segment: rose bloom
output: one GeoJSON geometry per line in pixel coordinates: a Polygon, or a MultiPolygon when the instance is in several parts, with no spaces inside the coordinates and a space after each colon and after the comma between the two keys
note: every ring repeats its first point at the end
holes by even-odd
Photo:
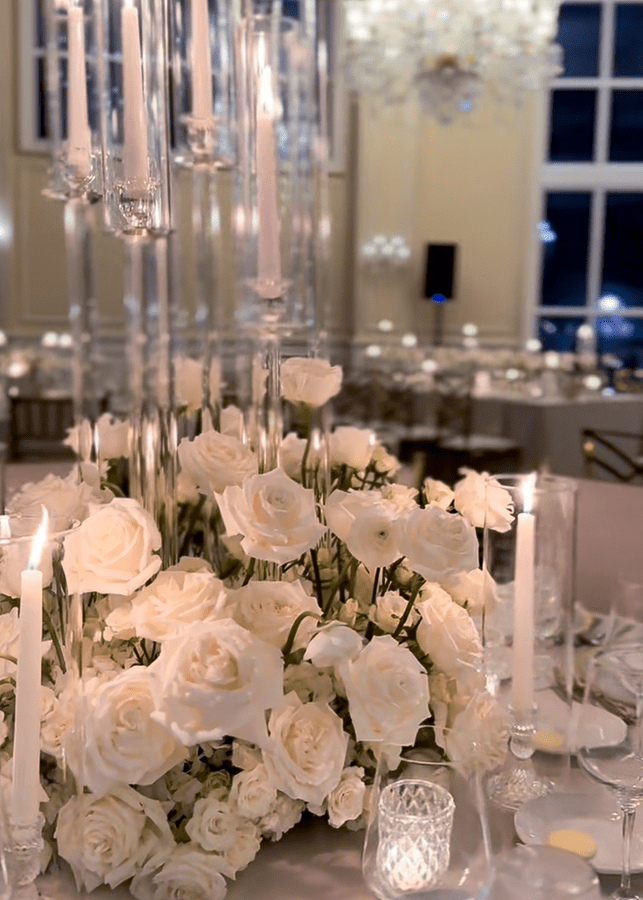
{"type": "MultiPolygon", "coordinates": [[[[8,612],[0,615],[0,678],[15,677],[16,671],[16,663],[4,657],[12,657],[17,660],[19,645],[20,630],[19,619],[19,609],[15,607],[8,612]]],[[[41,653],[45,653],[45,648],[51,646],[49,641],[45,645],[41,644],[41,653]]]]}
{"type": "Polygon", "coordinates": [[[154,676],[152,689],[156,708],[154,718],[163,724],[186,746],[208,741],[217,741],[229,734],[258,744],[266,743],[265,711],[281,701],[283,664],[280,652],[276,648],[257,638],[229,618],[209,623],[195,623],[179,635],[164,642],[159,656],[150,667],[154,676]]]}
{"type": "Polygon", "coordinates": [[[455,602],[461,606],[465,606],[471,615],[480,615],[484,611],[488,612],[492,611],[497,601],[496,584],[488,571],[477,568],[469,572],[463,572],[446,579],[443,585],[455,602]]]}
{"type": "MultiPolygon", "coordinates": [[[[98,439],[98,452],[101,458],[105,460],[116,459],[129,456],[129,423],[115,418],[110,412],[105,412],[96,420],[96,428],[98,439]]],[[[84,420],[81,425],[68,429],[68,434],[63,443],[72,448],[77,455],[81,455],[81,440],[88,444],[91,440],[91,427],[88,420],[84,420]]]]}
{"type": "Polygon", "coordinates": [[[344,491],[335,489],[330,495],[324,507],[324,515],[330,529],[341,541],[346,541],[352,526],[358,516],[365,510],[375,508],[383,511],[382,497],[381,492],[374,490],[365,491],[357,490],[344,491]]]}
{"type": "Polygon", "coordinates": [[[315,665],[321,668],[327,668],[357,657],[361,651],[364,644],[362,637],[349,626],[337,622],[331,622],[319,629],[311,640],[304,655],[304,660],[310,660],[315,665]]]}
{"type": "MultiPolygon", "coordinates": [[[[386,593],[377,597],[375,606],[369,608],[369,618],[384,631],[392,634],[396,630],[408,604],[407,600],[396,591],[387,591],[386,593]]],[[[406,620],[406,625],[410,626],[416,623],[420,615],[413,606],[406,620]]]]}
{"type": "Polygon", "coordinates": [[[445,510],[449,508],[454,498],[454,491],[447,485],[441,481],[430,478],[425,478],[423,485],[423,489],[427,505],[436,505],[445,510]]]}
{"type": "Polygon", "coordinates": [[[230,796],[230,801],[236,805],[239,815],[251,819],[257,819],[268,814],[277,798],[277,791],[270,779],[264,763],[260,762],[253,768],[247,771],[242,771],[234,776],[230,796]]]}
{"type": "Polygon", "coordinates": [[[299,438],[295,432],[289,432],[284,438],[281,444],[280,451],[280,465],[288,476],[294,480],[301,482],[301,471],[304,453],[307,446],[307,440],[303,438],[299,438]]]}
{"type": "Polygon", "coordinates": [[[366,788],[363,778],[365,769],[355,766],[344,768],[337,785],[328,796],[327,808],[329,823],[333,828],[338,828],[348,821],[358,819],[363,812],[366,788]]]}
{"type": "Polygon", "coordinates": [[[229,535],[242,534],[241,546],[248,555],[259,559],[282,564],[298,559],[302,554],[314,547],[326,532],[317,515],[313,491],[304,488],[291,479],[280,469],[275,469],[265,474],[256,475],[246,480],[243,486],[230,486],[220,495],[216,495],[226,530],[229,535]]]}
{"type": "Polygon", "coordinates": [[[289,664],[284,671],[284,693],[286,694],[292,691],[296,692],[302,702],[319,701],[330,703],[335,699],[335,692],[331,675],[327,672],[323,671],[308,661],[297,664],[289,664]]]}
{"type": "Polygon", "coordinates": [[[400,645],[391,635],[375,636],[363,649],[357,658],[340,666],[340,671],[348,697],[350,714],[358,741],[384,741],[390,744],[410,745],[414,742],[419,725],[429,714],[429,696],[427,672],[410,650],[400,645]]]}
{"type": "Polygon", "coordinates": [[[231,875],[223,858],[203,851],[189,843],[176,845],[156,871],[147,868],[135,876],[130,887],[131,894],[138,900],[178,900],[178,898],[190,898],[190,900],[223,900],[227,892],[227,887],[224,874],[231,875]]]}
{"type": "Polygon", "coordinates": [[[239,485],[257,472],[257,459],[250,447],[234,437],[211,430],[198,435],[193,439],[184,438],[179,442],[178,455],[183,475],[190,480],[201,493],[207,495],[217,492],[221,492],[230,485],[239,485]]]}
{"type": "Polygon", "coordinates": [[[220,433],[234,437],[242,442],[245,434],[245,422],[243,413],[240,408],[233,404],[230,404],[222,409],[220,415],[220,433]]]}
{"type": "Polygon", "coordinates": [[[59,812],[56,830],[58,852],[71,866],[78,890],[84,889],[90,892],[103,883],[113,888],[130,878],[146,866],[162,861],[175,845],[164,809],[158,801],[146,798],[127,785],[122,784],[114,788],[111,793],[100,797],[89,794],[75,794],[59,812]]]}
{"type": "Polygon", "coordinates": [[[88,708],[84,729],[85,752],[84,757],[84,778],[89,789],[96,794],[103,793],[118,783],[146,785],[151,784],[186,757],[186,751],[164,727],[150,717],[154,707],[151,691],[152,676],[149,669],[143,666],[134,666],[102,684],[93,679],[87,686],[88,708]]]}
{"type": "MultiPolygon", "coordinates": [[[[225,601],[224,584],[211,573],[206,571],[187,571],[177,566],[162,570],[153,581],[132,597],[130,619],[137,636],[160,642],[177,635],[188,625],[198,621],[205,622],[222,617],[221,610],[225,601]]],[[[106,623],[110,625],[110,616],[106,623]]]]}
{"type": "Polygon", "coordinates": [[[293,357],[285,360],[281,363],[281,393],[285,400],[294,403],[304,403],[313,407],[321,406],[338,393],[341,388],[342,378],[342,369],[338,366],[331,366],[330,362],[324,359],[316,358],[293,357]]]}
{"type": "Polygon", "coordinates": [[[482,646],[479,633],[469,613],[451,599],[447,593],[437,585],[430,585],[428,588],[429,598],[416,605],[421,617],[416,634],[418,643],[423,652],[429,655],[437,667],[471,691],[481,683],[482,655],[482,646]]]}
{"type": "Polygon", "coordinates": [[[497,480],[485,473],[480,473],[465,468],[461,470],[466,476],[454,486],[454,506],[473,526],[481,528],[485,526],[499,532],[505,532],[509,530],[514,517],[513,512],[513,502],[510,492],[503,488],[497,480]]]}
{"type": "Polygon", "coordinates": [[[189,838],[207,851],[224,854],[234,842],[239,818],[235,813],[230,802],[211,796],[196,800],[192,817],[184,828],[189,838]]]}
{"type": "Polygon", "coordinates": [[[352,426],[338,426],[330,435],[329,445],[330,453],[330,463],[332,467],[345,465],[360,471],[365,469],[371,460],[377,443],[377,438],[375,432],[369,429],[363,429],[352,426]]]}
{"type": "Polygon", "coordinates": [[[475,529],[470,523],[458,515],[447,513],[438,506],[430,506],[423,509],[419,508],[405,516],[397,520],[397,542],[401,555],[406,556],[408,566],[431,582],[440,582],[449,576],[461,571],[470,571],[478,566],[479,547],[475,529]]]}
{"type": "Polygon", "coordinates": [[[98,499],[91,485],[83,481],[79,483],[76,471],[72,471],[64,478],[49,474],[38,482],[25,484],[11,499],[6,511],[11,515],[29,516],[41,520],[43,506],[47,509],[49,516],[67,520],[67,525],[73,520],[82,520],[87,516],[90,504],[98,499]]]}
{"type": "Polygon", "coordinates": [[[275,803],[269,813],[260,819],[259,826],[263,836],[275,841],[280,840],[284,834],[295,826],[300,821],[306,805],[301,801],[293,799],[283,793],[279,792],[275,803]]]}
{"type": "Polygon", "coordinates": [[[263,760],[272,783],[280,790],[292,798],[319,805],[338,784],[344,765],[349,736],[344,732],[342,720],[334,713],[328,704],[316,702],[302,703],[296,694],[291,692],[280,705],[272,710],[269,722],[270,742],[263,752],[263,760]]]}
{"type": "Polygon", "coordinates": [[[295,640],[294,649],[298,649],[304,646],[311,631],[315,629],[317,619],[321,617],[321,611],[316,599],[306,592],[300,580],[292,582],[252,581],[247,585],[228,593],[226,612],[240,625],[267,642],[281,648],[286,641],[292,626],[297,618],[304,612],[310,612],[314,615],[306,618],[300,623],[295,640]]]}
{"type": "Polygon", "coordinates": [[[148,581],[161,567],[161,558],[153,552],[161,548],[161,536],[152,516],[136,500],[125,498],[115,498],[110,503],[93,508],[91,513],[76,530],[67,535],[64,540],[63,566],[69,592],[93,592],[127,595],[132,593],[148,581]]]}
{"type": "MultiPolygon", "coordinates": [[[[179,404],[185,404],[189,410],[196,410],[202,406],[203,398],[203,379],[204,361],[182,356],[178,356],[173,360],[175,381],[175,395],[179,404]]],[[[220,363],[216,360],[212,360],[210,368],[209,381],[210,398],[218,398],[220,389],[221,377],[220,363]]]]}
{"type": "Polygon", "coordinates": [[[451,728],[446,734],[445,748],[449,757],[465,775],[476,769],[484,771],[488,771],[502,765],[505,759],[510,731],[510,723],[506,709],[485,691],[480,691],[473,696],[463,711],[455,717],[451,728]]]}

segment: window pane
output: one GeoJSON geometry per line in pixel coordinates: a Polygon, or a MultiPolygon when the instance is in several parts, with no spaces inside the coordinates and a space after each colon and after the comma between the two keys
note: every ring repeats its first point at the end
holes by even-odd
{"type": "Polygon", "coordinates": [[[610,135],[610,152],[609,159],[613,162],[638,162],[643,161],[643,90],[619,90],[612,93],[612,115],[610,135]]]}
{"type": "Polygon", "coordinates": [[[643,245],[643,193],[610,193],[606,198],[605,236],[600,306],[607,306],[610,311],[631,307],[643,307],[643,267],[641,263],[641,249],[643,245]]]}
{"type": "Polygon", "coordinates": [[[559,28],[557,40],[562,47],[564,52],[563,60],[564,76],[590,77],[598,75],[598,57],[600,14],[601,8],[599,4],[561,4],[559,19],[559,28]]]}
{"type": "Polygon", "coordinates": [[[596,321],[597,343],[597,349],[600,354],[611,354],[619,358],[626,368],[639,369],[643,367],[643,319],[628,319],[621,316],[599,316],[596,321]]]}
{"type": "Polygon", "coordinates": [[[543,271],[541,293],[541,304],[547,306],[584,306],[586,302],[586,278],[590,213],[590,193],[550,193],[547,199],[547,223],[541,230],[543,242],[543,271]]]}
{"type": "Polygon", "coordinates": [[[35,136],[39,139],[48,138],[47,108],[46,97],[46,70],[44,58],[35,59],[37,93],[36,98],[34,130],[35,136]]]}
{"type": "Polygon", "coordinates": [[[634,77],[643,75],[643,4],[616,4],[616,20],[614,58],[614,65],[613,72],[615,76],[624,77],[634,77]]]}
{"type": "Polygon", "coordinates": [[[40,0],[33,0],[35,33],[35,45],[40,48],[44,48],[46,43],[44,11],[44,3],[40,0]]]}
{"type": "Polygon", "coordinates": [[[591,161],[593,157],[595,107],[596,103],[596,90],[553,90],[552,95],[552,111],[549,156],[551,162],[591,161]]]}
{"type": "Polygon", "coordinates": [[[538,336],[544,350],[553,350],[563,352],[574,351],[577,339],[576,333],[579,327],[584,323],[585,319],[580,317],[548,317],[540,320],[539,325],[538,336]]]}

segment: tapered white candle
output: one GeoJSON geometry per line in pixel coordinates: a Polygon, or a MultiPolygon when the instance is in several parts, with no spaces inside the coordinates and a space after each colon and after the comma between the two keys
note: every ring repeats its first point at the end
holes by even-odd
{"type": "Polygon", "coordinates": [[[88,120],[87,85],[85,61],[84,9],[79,6],[70,6],[67,16],[68,36],[68,147],[67,157],[68,163],[83,175],[88,175],[91,167],[91,136],[88,120]]]}
{"type": "Polygon", "coordinates": [[[264,66],[260,78],[256,117],[256,151],[258,226],[258,281],[264,283],[263,297],[275,297],[275,291],[265,286],[273,283],[278,286],[281,280],[280,227],[278,207],[278,191],[276,158],[274,136],[274,102],[271,70],[270,66],[264,66]]]}
{"type": "Polygon", "coordinates": [[[43,575],[38,566],[46,535],[46,520],[39,528],[34,541],[28,567],[21,574],[21,588],[19,621],[20,629],[16,684],[11,817],[16,824],[29,825],[36,822],[39,811],[40,777],[41,663],[43,575]]]}
{"type": "Polygon", "coordinates": [[[10,539],[12,535],[11,528],[10,517],[7,515],[0,515],[0,539],[5,540],[10,539]]]}
{"type": "Polygon", "coordinates": [[[530,476],[523,485],[523,510],[517,517],[516,548],[514,582],[512,675],[512,705],[515,713],[531,713],[534,702],[534,621],[535,518],[531,511],[532,507],[535,476],[530,476]]]}
{"type": "Polygon", "coordinates": [[[192,74],[192,113],[195,118],[202,119],[212,118],[212,72],[210,48],[210,34],[208,8],[208,0],[192,0],[191,7],[192,74]]]}
{"type": "Polygon", "coordinates": [[[124,169],[125,179],[138,189],[144,189],[147,185],[149,173],[148,163],[147,122],[144,100],[141,53],[139,34],[139,15],[136,7],[126,3],[121,9],[121,24],[123,84],[124,158],[124,169]]]}

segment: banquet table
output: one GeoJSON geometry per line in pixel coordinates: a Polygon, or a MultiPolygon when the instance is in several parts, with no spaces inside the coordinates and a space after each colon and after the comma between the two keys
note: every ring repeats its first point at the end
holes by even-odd
{"type": "Polygon", "coordinates": [[[570,399],[545,397],[537,398],[503,396],[476,397],[474,404],[474,430],[497,429],[504,437],[509,437],[522,447],[522,469],[527,471],[545,467],[554,474],[580,478],[586,473],[581,443],[581,432],[585,428],[643,433],[643,395],[617,393],[609,396],[600,395],[570,399]]]}

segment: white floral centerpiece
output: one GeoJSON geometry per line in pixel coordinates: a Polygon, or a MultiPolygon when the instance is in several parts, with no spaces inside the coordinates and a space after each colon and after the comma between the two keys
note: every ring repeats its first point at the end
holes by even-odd
{"type": "MultiPolygon", "coordinates": [[[[43,643],[45,681],[42,724],[42,781],[47,840],[72,869],[79,889],[130,882],[131,893],[140,900],[164,900],[182,892],[209,900],[225,896],[226,882],[251,862],[264,840],[277,840],[306,814],[325,816],[332,827],[364,825],[377,752],[396,753],[414,742],[421,722],[431,720],[450,729],[452,748],[464,762],[473,732],[492,766],[503,756],[507,730],[500,709],[485,690],[478,617],[495,596],[480,567],[477,531],[486,517],[497,530],[508,529],[512,514],[508,495],[485,476],[468,470],[453,489],[429,478],[419,492],[394,482],[397,463],[369,430],[343,427],[330,434],[330,489],[321,497],[311,488],[324,455],[295,433],[284,438],[281,467],[259,475],[252,447],[240,439],[240,413],[225,409],[220,432],[210,430],[180,444],[182,555],[177,564],[161,568],[161,535],[151,515],[87,464],[65,478],[50,477],[24,488],[12,501],[12,512],[28,512],[44,503],[52,514],[70,514],[82,521],[65,540],[62,566],[68,589],[85,595],[84,752],[78,750],[77,684],[64,672],[54,642],[43,643]],[[86,787],[80,793],[63,775],[62,757],[86,787]]],[[[317,407],[339,390],[341,371],[317,360],[301,360],[284,365],[284,394],[288,402],[317,407]]],[[[6,594],[0,622],[0,654],[3,658],[3,763],[8,764],[12,750],[13,690],[10,677],[16,633],[16,598],[6,594]]],[[[102,444],[116,458],[124,449],[122,424],[105,415],[98,423],[102,444]]]]}

